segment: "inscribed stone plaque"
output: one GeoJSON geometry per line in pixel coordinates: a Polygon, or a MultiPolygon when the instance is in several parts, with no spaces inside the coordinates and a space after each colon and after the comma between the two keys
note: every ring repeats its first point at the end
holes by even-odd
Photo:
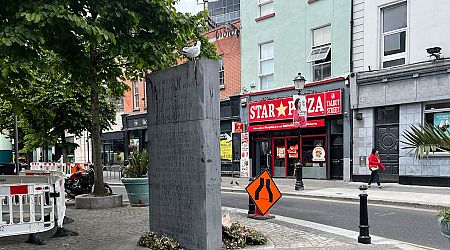
{"type": "Polygon", "coordinates": [[[188,249],[221,249],[221,211],[219,132],[220,121],[219,92],[219,62],[212,60],[199,60],[174,67],[160,72],[147,75],[148,108],[149,162],[150,220],[150,230],[167,234],[180,241],[181,245],[188,249]]]}

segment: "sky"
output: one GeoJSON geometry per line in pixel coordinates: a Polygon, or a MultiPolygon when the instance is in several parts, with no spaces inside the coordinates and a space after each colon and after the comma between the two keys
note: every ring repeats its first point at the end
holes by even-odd
{"type": "Polygon", "coordinates": [[[201,3],[202,3],[202,0],[180,0],[178,4],[176,6],[177,10],[181,12],[189,12],[193,14],[195,14],[202,10],[203,10],[203,4],[197,4],[197,1],[201,3]]]}

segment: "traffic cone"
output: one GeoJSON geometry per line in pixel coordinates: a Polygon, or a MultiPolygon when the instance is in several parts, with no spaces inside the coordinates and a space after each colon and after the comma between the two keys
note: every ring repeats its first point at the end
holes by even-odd
{"type": "Polygon", "coordinates": [[[267,212],[266,214],[262,214],[262,212],[257,208],[256,207],[255,212],[252,218],[255,219],[259,220],[263,220],[272,219],[276,217],[272,215],[271,215],[267,212]]]}

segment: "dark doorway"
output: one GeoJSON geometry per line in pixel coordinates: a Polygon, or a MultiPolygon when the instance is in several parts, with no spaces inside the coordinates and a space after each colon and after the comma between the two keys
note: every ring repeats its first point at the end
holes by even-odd
{"type": "Polygon", "coordinates": [[[255,160],[253,169],[257,170],[251,175],[255,177],[259,175],[262,171],[266,170],[270,170],[270,154],[269,139],[261,139],[257,138],[259,139],[254,139],[255,151],[255,160]]]}
{"type": "Polygon", "coordinates": [[[381,181],[390,182],[398,182],[399,178],[399,110],[398,106],[391,106],[385,107],[376,108],[375,113],[375,138],[376,146],[379,150],[381,161],[386,168],[386,171],[381,171],[380,176],[381,181]]]}

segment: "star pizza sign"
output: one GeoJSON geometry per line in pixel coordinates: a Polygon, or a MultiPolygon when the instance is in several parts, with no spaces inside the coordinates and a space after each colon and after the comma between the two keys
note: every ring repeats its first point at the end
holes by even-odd
{"type": "Polygon", "coordinates": [[[268,171],[266,170],[259,175],[255,180],[246,187],[247,192],[261,213],[262,215],[266,214],[271,207],[282,197],[281,193],[271,177],[268,171]]]}

